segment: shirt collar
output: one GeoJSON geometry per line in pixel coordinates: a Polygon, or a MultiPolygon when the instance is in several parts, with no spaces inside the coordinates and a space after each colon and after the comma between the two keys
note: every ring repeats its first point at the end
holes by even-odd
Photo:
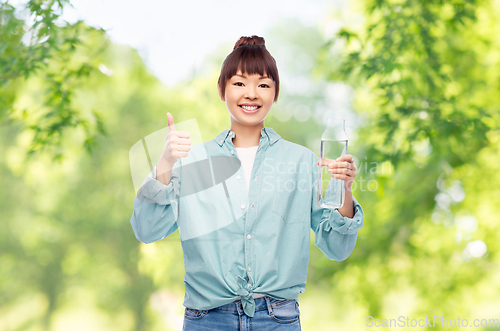
{"type": "MultiPolygon", "coordinates": [[[[275,132],[272,128],[268,127],[265,127],[261,129],[261,136],[263,137],[267,137],[269,140],[270,145],[272,145],[278,141],[281,137],[280,135],[275,132]]],[[[232,139],[235,135],[235,133],[229,129],[226,129],[220,133],[214,140],[222,147],[222,146],[227,139],[232,139]]]]}

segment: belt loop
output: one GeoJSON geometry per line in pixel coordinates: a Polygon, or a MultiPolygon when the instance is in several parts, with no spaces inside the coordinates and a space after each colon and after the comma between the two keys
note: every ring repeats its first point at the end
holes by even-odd
{"type": "Polygon", "coordinates": [[[241,298],[240,298],[236,300],[232,303],[235,303],[236,307],[236,313],[237,311],[238,315],[240,315],[244,314],[243,311],[242,303],[241,298]],[[241,309],[240,307],[241,305],[241,309]]]}
{"type": "Polygon", "coordinates": [[[271,304],[268,296],[267,295],[263,298],[265,298],[267,307],[268,309],[269,315],[271,316],[273,315],[271,307],[271,304]]]}

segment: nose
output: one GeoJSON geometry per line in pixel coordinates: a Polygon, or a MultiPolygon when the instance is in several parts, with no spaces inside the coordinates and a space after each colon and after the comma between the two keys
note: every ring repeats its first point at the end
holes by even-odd
{"type": "Polygon", "coordinates": [[[251,85],[247,87],[245,97],[250,99],[254,99],[258,97],[257,92],[256,94],[256,89],[250,84],[251,85]]]}

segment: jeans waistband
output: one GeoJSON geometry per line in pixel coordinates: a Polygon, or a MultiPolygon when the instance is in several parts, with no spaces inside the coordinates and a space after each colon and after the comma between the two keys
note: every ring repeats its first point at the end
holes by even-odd
{"type": "MultiPolygon", "coordinates": [[[[287,301],[288,299],[286,300],[280,300],[266,295],[266,296],[254,299],[255,304],[255,308],[256,310],[260,309],[264,309],[268,307],[267,305],[266,298],[268,298],[270,305],[274,305],[277,302],[283,301],[287,301]]],[[[230,303],[217,307],[216,309],[220,310],[236,312],[238,311],[238,308],[242,309],[241,305],[241,299],[238,299],[230,303]]],[[[294,299],[289,299],[291,300],[296,300],[294,299]]]]}

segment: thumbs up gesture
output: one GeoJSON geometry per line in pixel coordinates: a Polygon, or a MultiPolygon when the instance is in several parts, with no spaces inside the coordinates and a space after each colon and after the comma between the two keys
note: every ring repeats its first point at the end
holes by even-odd
{"type": "Polygon", "coordinates": [[[165,147],[162,154],[162,158],[170,164],[173,165],[179,158],[186,157],[188,153],[191,148],[192,141],[189,139],[191,134],[187,131],[177,131],[175,127],[173,115],[171,113],[167,113],[168,125],[168,133],[166,137],[166,142],[165,147]]]}

